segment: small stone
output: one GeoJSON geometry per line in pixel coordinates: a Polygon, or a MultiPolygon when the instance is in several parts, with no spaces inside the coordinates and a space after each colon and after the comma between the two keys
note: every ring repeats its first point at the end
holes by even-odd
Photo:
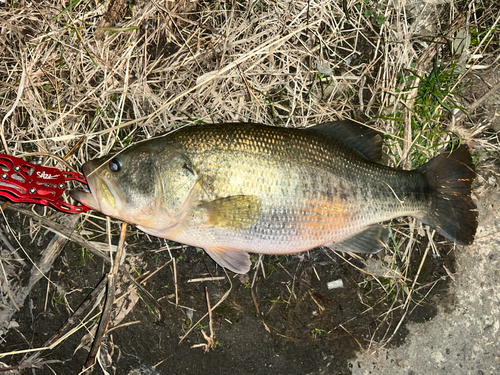
{"type": "Polygon", "coordinates": [[[336,279],[338,280],[331,281],[327,283],[327,287],[329,290],[337,288],[342,288],[344,286],[343,283],[342,279],[336,279]]]}

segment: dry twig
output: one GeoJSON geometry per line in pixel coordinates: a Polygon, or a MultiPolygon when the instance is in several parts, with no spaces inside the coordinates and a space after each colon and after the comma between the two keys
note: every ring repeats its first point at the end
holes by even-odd
{"type": "Polygon", "coordinates": [[[102,339],[107,330],[115,297],[115,280],[117,277],[120,264],[124,250],[126,233],[127,231],[127,223],[122,223],[122,226],[119,243],[117,249],[114,262],[107,278],[107,295],[104,307],[94,341],[86,363],[83,368],[83,373],[90,373],[94,364],[96,356],[100,348],[102,339]]]}

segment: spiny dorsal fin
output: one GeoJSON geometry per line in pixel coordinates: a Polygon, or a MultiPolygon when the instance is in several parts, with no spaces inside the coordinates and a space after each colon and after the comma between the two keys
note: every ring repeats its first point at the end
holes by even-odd
{"type": "Polygon", "coordinates": [[[329,122],[321,124],[308,128],[309,129],[320,132],[322,134],[332,138],[347,145],[356,151],[369,161],[378,162],[381,160],[382,154],[382,137],[380,133],[363,125],[350,120],[342,120],[344,121],[329,122]]]}
{"type": "Polygon", "coordinates": [[[386,245],[390,231],[379,224],[375,224],[368,227],[361,232],[354,235],[342,241],[327,246],[335,250],[345,252],[367,253],[371,254],[376,253],[383,249],[386,245]]]}
{"type": "Polygon", "coordinates": [[[198,207],[204,211],[204,224],[220,228],[233,229],[242,229],[247,228],[253,225],[261,215],[261,204],[260,199],[254,196],[249,196],[242,195],[238,196],[233,196],[212,200],[214,201],[200,203],[198,207]]]}

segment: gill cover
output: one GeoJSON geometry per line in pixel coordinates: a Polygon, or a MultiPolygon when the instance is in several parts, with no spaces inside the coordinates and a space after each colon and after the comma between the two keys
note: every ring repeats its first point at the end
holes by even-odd
{"type": "Polygon", "coordinates": [[[188,209],[185,204],[193,203],[193,189],[198,181],[198,174],[187,157],[180,153],[173,153],[168,159],[160,168],[161,177],[160,180],[162,191],[163,191],[162,202],[163,207],[167,210],[170,216],[177,216],[182,213],[183,209],[188,209]]]}

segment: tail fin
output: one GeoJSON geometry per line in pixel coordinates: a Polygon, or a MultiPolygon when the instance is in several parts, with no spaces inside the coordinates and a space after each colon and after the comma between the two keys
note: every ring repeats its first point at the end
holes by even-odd
{"type": "Polygon", "coordinates": [[[475,177],[474,168],[468,147],[463,145],[451,153],[443,153],[419,168],[426,177],[431,190],[431,206],[426,216],[422,218],[423,222],[434,228],[445,237],[461,245],[469,245],[473,243],[478,223],[476,206],[471,197],[471,184],[475,177]]]}

